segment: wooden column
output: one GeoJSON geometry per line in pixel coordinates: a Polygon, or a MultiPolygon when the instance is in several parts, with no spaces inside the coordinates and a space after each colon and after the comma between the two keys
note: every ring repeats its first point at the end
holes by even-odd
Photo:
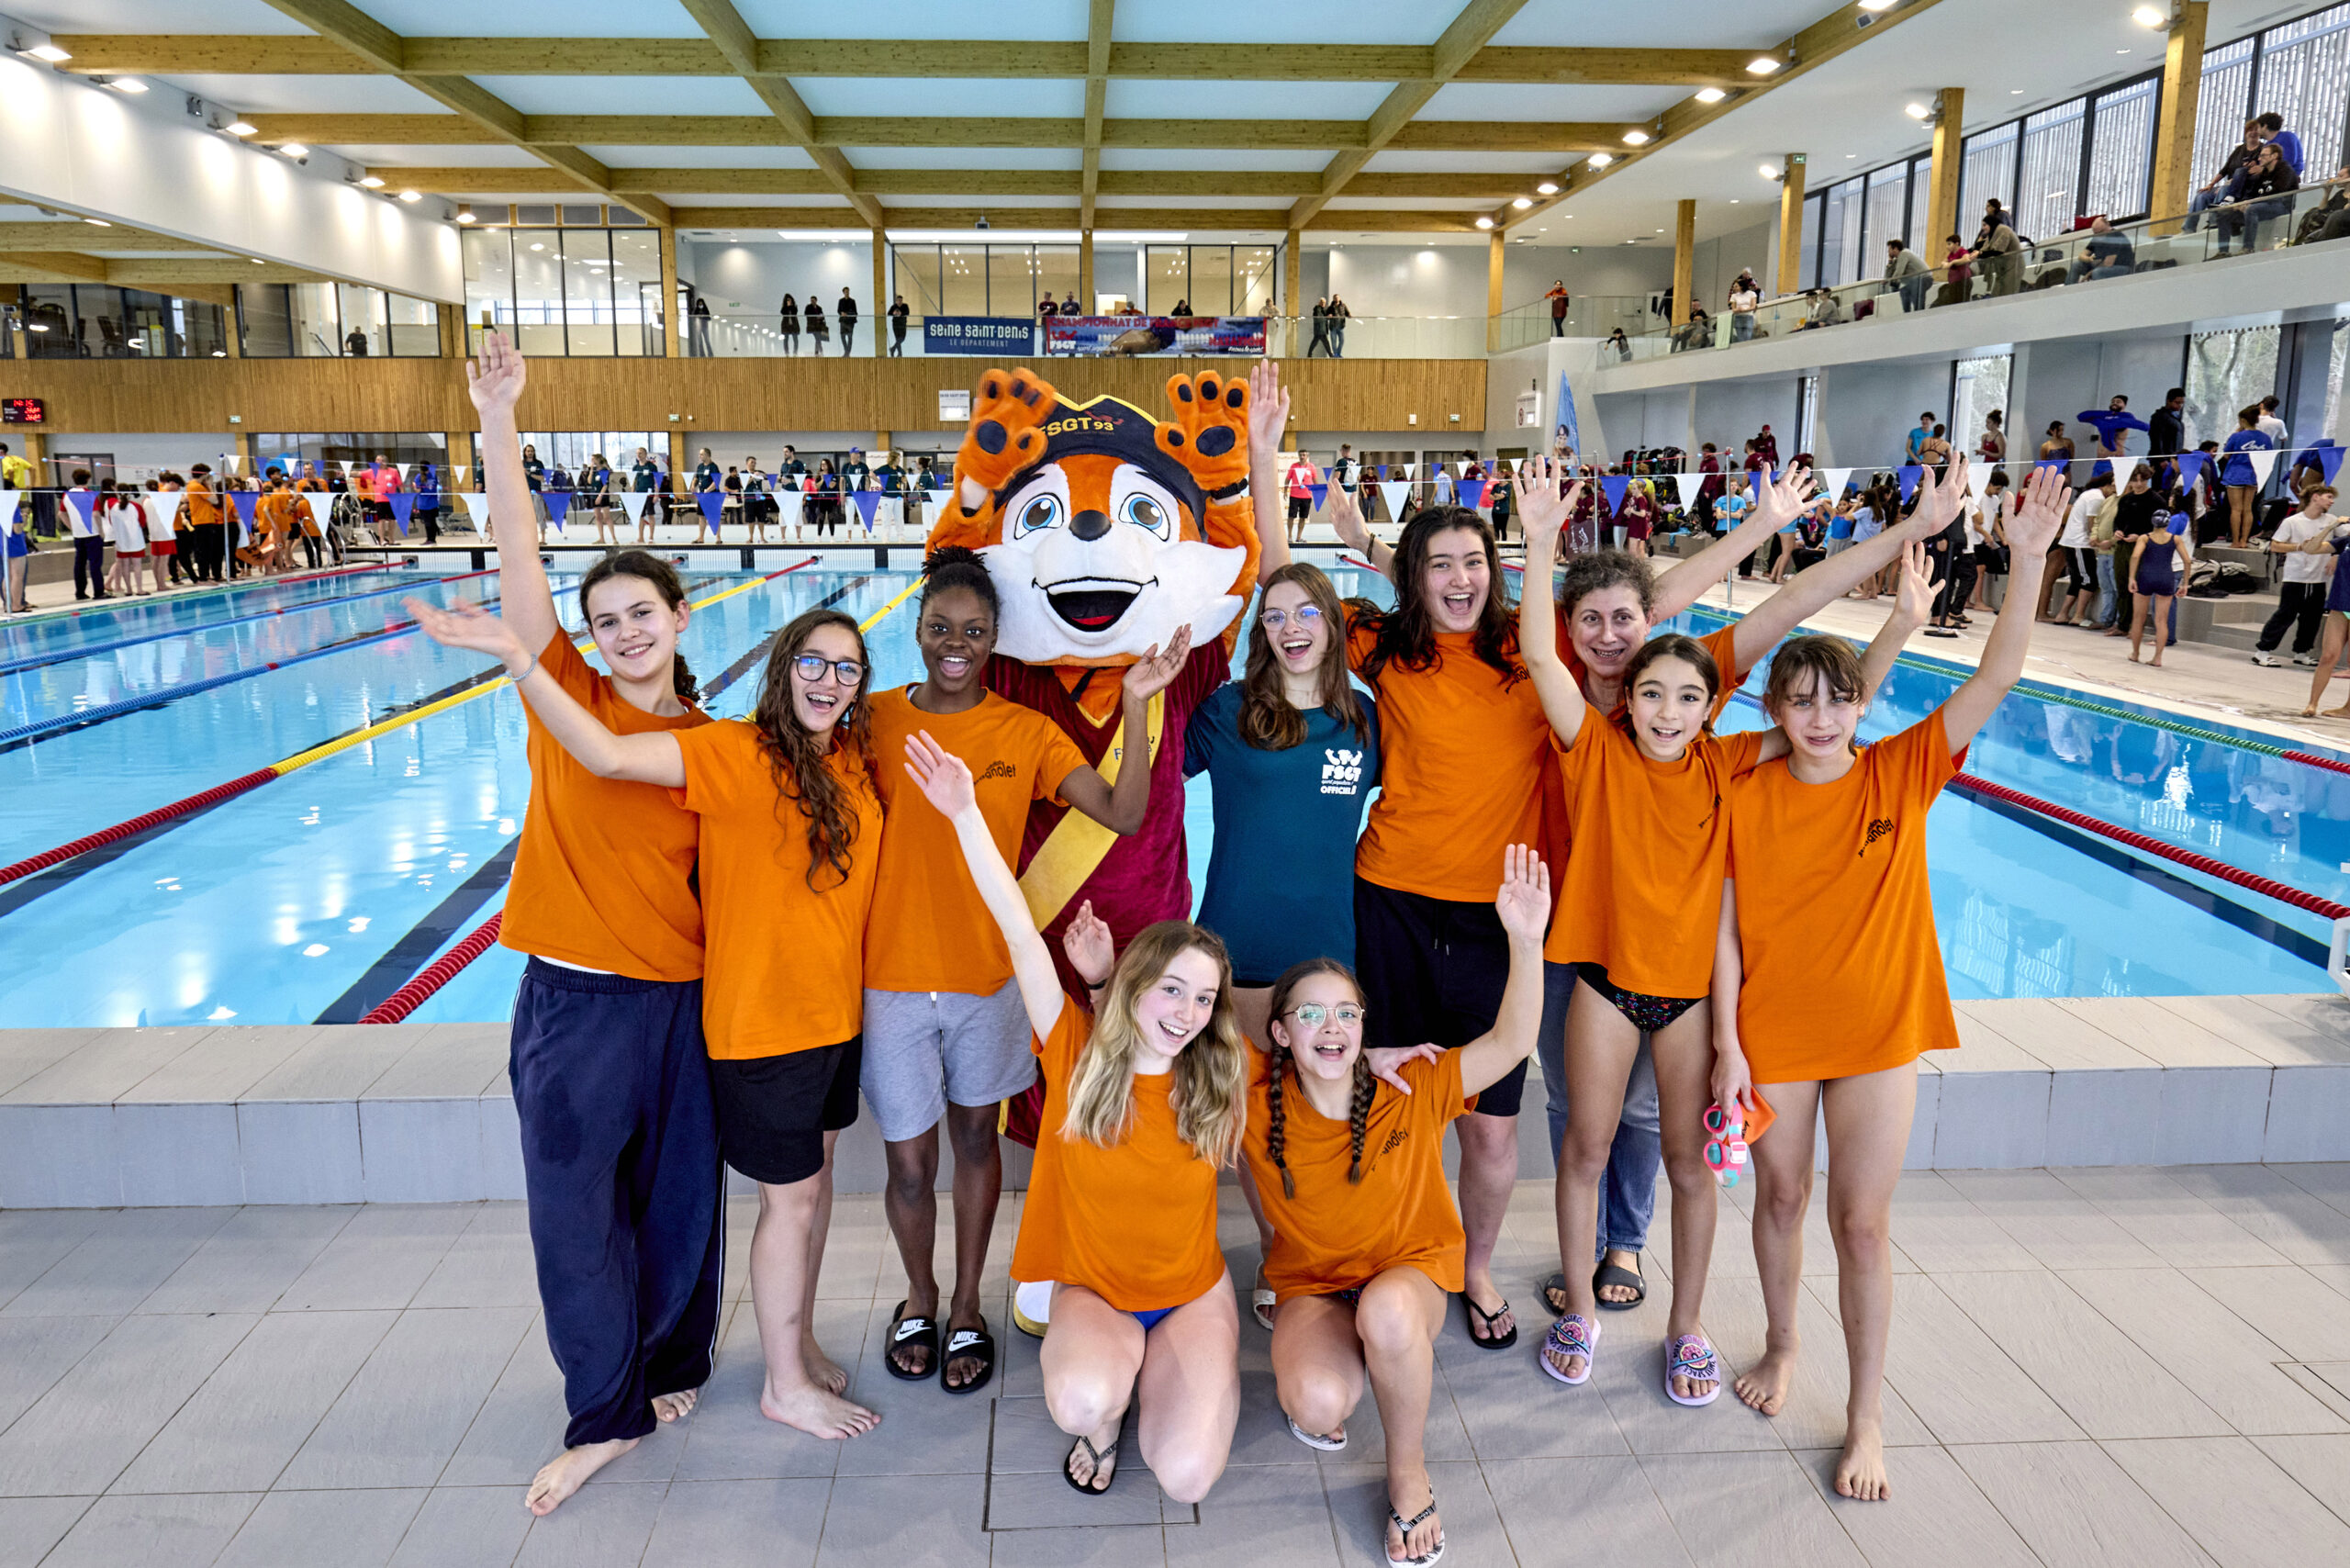
{"type": "Polygon", "coordinates": [[[661,292],[659,307],[662,319],[666,356],[674,359],[681,356],[680,330],[677,299],[678,284],[677,264],[675,228],[664,225],[657,230],[661,292]]]}
{"type": "Polygon", "coordinates": [[[479,473],[474,430],[468,429],[444,432],[445,456],[449,472],[444,476],[444,488],[450,490],[482,489],[482,476],[479,473]],[[466,470],[461,482],[455,471],[461,466],[466,470]]]}
{"type": "Polygon", "coordinates": [[[27,335],[24,330],[24,314],[27,299],[27,289],[21,285],[6,286],[6,291],[17,308],[11,319],[11,352],[15,359],[23,360],[28,357],[27,335]]]}
{"type": "Polygon", "coordinates": [[[1079,294],[1082,313],[1090,315],[1095,310],[1094,232],[1090,229],[1081,231],[1079,263],[1079,294]]]}
{"type": "Polygon", "coordinates": [[[886,357],[887,351],[884,341],[890,319],[887,314],[890,302],[888,281],[889,277],[886,232],[877,228],[871,230],[873,292],[873,301],[865,319],[871,340],[871,352],[875,357],[886,357]]]}
{"type": "Polygon", "coordinates": [[[2177,221],[2188,212],[2194,185],[2192,157],[2208,16],[2208,0],[2181,0],[2166,42],[2163,80],[2158,103],[2149,206],[2156,223],[2150,232],[2159,235],[2174,232],[2177,221]]]}
{"type": "Polygon", "coordinates": [[[1694,276],[1694,254],[1696,204],[1694,198],[1683,198],[1677,206],[1672,291],[1673,302],[1673,323],[1677,326],[1685,324],[1689,320],[1694,276]]]}
{"type": "Polygon", "coordinates": [[[1962,150],[1964,106],[1964,89],[1946,86],[1938,95],[1939,118],[1934,129],[1931,146],[1928,234],[1908,236],[1908,244],[1934,267],[1945,252],[1944,237],[1960,230],[1959,202],[1963,163],[1962,150]]]}
{"type": "MultiPolygon", "coordinates": [[[[1302,299],[1302,230],[1292,228],[1287,231],[1284,246],[1282,289],[1280,315],[1287,320],[1283,340],[1287,353],[1293,356],[1299,353],[1299,331],[1309,308],[1302,299]]],[[[1269,342],[1269,350],[1278,353],[1280,347],[1269,342]]]]}
{"type": "Polygon", "coordinates": [[[1498,348],[1499,318],[1503,309],[1505,238],[1498,228],[1490,232],[1488,252],[1487,353],[1494,352],[1498,348]]]}
{"type": "Polygon", "coordinates": [[[1806,195],[1807,154],[1793,153],[1785,155],[1780,210],[1777,271],[1774,285],[1775,294],[1785,295],[1796,292],[1799,287],[1802,242],[1803,209],[1806,195]]]}
{"type": "Polygon", "coordinates": [[[463,304],[442,301],[437,305],[440,351],[442,357],[448,359],[463,359],[467,357],[468,335],[463,304]]]}

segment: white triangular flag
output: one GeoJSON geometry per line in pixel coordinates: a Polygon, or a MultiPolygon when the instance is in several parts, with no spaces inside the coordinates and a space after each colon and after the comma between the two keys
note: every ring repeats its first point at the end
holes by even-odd
{"type": "Polygon", "coordinates": [[[1827,469],[1819,472],[1822,484],[1821,493],[1827,496],[1831,506],[1841,501],[1852,471],[1851,467],[1827,469]]]}
{"type": "Polygon", "coordinates": [[[460,488],[464,485],[469,469],[467,465],[453,465],[451,469],[451,477],[450,482],[453,488],[460,488]]]}
{"type": "Polygon", "coordinates": [[[1404,481],[1411,481],[1416,477],[1416,464],[1407,464],[1402,465],[1404,481]]]}
{"type": "Polygon", "coordinates": [[[1707,476],[1698,474],[1682,473],[1672,476],[1676,487],[1681,507],[1684,511],[1694,509],[1707,476]]]}
{"type": "Polygon", "coordinates": [[[408,478],[408,474],[413,465],[405,463],[395,464],[396,471],[401,482],[405,484],[408,478]]]}
{"type": "Polygon", "coordinates": [[[483,491],[466,491],[459,493],[459,498],[465,509],[469,520],[476,532],[487,532],[485,525],[488,510],[488,496],[483,491]]]}
{"type": "Polygon", "coordinates": [[[2250,461],[2255,476],[2256,486],[2265,487],[2282,454],[2279,450],[2272,448],[2265,450],[2251,450],[2244,454],[2250,461]]]}
{"type": "Polygon", "coordinates": [[[622,508],[632,526],[640,522],[646,505],[653,498],[653,491],[618,491],[618,495],[622,508]]]}
{"type": "Polygon", "coordinates": [[[336,498],[330,493],[320,491],[299,492],[300,498],[311,514],[314,522],[322,535],[329,531],[332,505],[336,498]]]}
{"type": "Polygon", "coordinates": [[[240,472],[240,465],[241,459],[240,454],[224,454],[223,460],[227,472],[233,476],[240,472]]]}
{"type": "Polygon", "coordinates": [[[1979,503],[1986,494],[1994,465],[1988,463],[1970,464],[1968,471],[1968,487],[1971,498],[1979,503]]]}
{"type": "Polygon", "coordinates": [[[1390,521],[1399,520],[1411,487],[1408,481],[1381,482],[1377,487],[1386,505],[1390,521]]]}

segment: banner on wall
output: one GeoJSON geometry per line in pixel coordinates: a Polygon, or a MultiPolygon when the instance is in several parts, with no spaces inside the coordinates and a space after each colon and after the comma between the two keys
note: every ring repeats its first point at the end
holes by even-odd
{"type": "Polygon", "coordinates": [[[1035,353],[1034,323],[1024,318],[931,315],[923,319],[924,354],[1029,355],[1035,353]]]}
{"type": "Polygon", "coordinates": [[[1043,323],[1046,354],[1076,356],[1177,354],[1263,354],[1266,351],[1266,329],[1264,317],[1167,317],[1136,315],[1059,317],[1046,319],[1043,323]]]}
{"type": "Polygon", "coordinates": [[[1556,453],[1580,452],[1580,441],[1572,395],[1566,373],[1562,371],[1560,376],[1553,428],[1552,451],[1556,453]]]}

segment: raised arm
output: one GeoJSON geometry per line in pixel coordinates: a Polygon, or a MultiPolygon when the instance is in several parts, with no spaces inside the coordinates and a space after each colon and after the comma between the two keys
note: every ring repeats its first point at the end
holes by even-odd
{"type": "Polygon", "coordinates": [[[1250,492],[1260,549],[1259,578],[1290,564],[1284,509],[1284,487],[1278,483],[1277,467],[1281,442],[1286,431],[1291,405],[1288,392],[1281,387],[1275,361],[1259,360],[1249,371],[1248,424],[1250,492]]]}
{"type": "Polygon", "coordinates": [[[1121,835],[1138,833],[1147,813],[1150,767],[1147,746],[1147,704],[1151,698],[1166,689],[1181,671],[1189,655],[1189,625],[1179,626],[1163,654],[1155,644],[1124,676],[1121,745],[1126,747],[1126,759],[1114,784],[1109,783],[1092,767],[1081,767],[1062,782],[1060,793],[1073,808],[1121,835]]]}
{"type": "Polygon", "coordinates": [[[2003,521],[2011,544],[2010,576],[2000,612],[1995,622],[1977,668],[1942,706],[1945,733],[1953,754],[1970,743],[2021,675],[2035,608],[2041,602],[2047,553],[2059,532],[2073,495],[2056,469],[2035,469],[2007,503],[2003,521]]]}
{"type": "Polygon", "coordinates": [[[1799,573],[1737,624],[1733,640],[1740,666],[1748,669],[1804,620],[1847,593],[1854,587],[1892,562],[1909,543],[1930,539],[1948,527],[1967,498],[1967,463],[1963,457],[1953,460],[1946,478],[1938,484],[1930,468],[1921,478],[1918,501],[1910,518],[1799,573]]]}
{"type": "Polygon", "coordinates": [[[535,655],[563,629],[541,560],[536,515],[521,464],[515,410],[526,382],[525,360],[502,331],[487,331],[477,360],[466,364],[467,390],[479,416],[484,484],[489,497],[493,541],[498,552],[501,613],[527,650],[535,655]]]}
{"type": "Polygon", "coordinates": [[[1560,495],[1556,465],[1546,458],[1528,460],[1513,482],[1515,501],[1526,540],[1525,573],[1519,601],[1519,649],[1552,731],[1563,744],[1573,744],[1589,708],[1579,685],[1557,650],[1557,606],[1551,583],[1561,532],[1583,491],[1580,483],[1570,487],[1564,496],[1560,495]]]}
{"type": "Polygon", "coordinates": [[[1494,903],[1509,942],[1509,970],[1503,997],[1492,1029],[1462,1047],[1461,1072],[1463,1092],[1476,1093],[1497,1081],[1533,1051],[1539,1033],[1542,1010],[1544,933],[1551,910],[1549,872],[1533,847],[1514,844],[1505,849],[1504,877],[1494,903]]]}
{"type": "Polygon", "coordinates": [[[931,803],[951,820],[976,886],[1007,944],[1031,1026],[1039,1038],[1050,1036],[1066,1004],[1066,997],[1047,945],[1036,926],[1012,870],[998,849],[977,804],[973,779],[967,765],[939,746],[924,731],[907,739],[905,769],[931,803]]]}
{"type": "Polygon", "coordinates": [[[1863,681],[1861,704],[1865,708],[1892,669],[1908,639],[1930,616],[1940,581],[1927,577],[1928,558],[1924,544],[1913,541],[1903,549],[1901,576],[1897,591],[1895,606],[1876,637],[1869,644],[1863,659],[1863,681]]]}
{"type": "Polygon", "coordinates": [[[1751,508],[1737,527],[1694,557],[1681,562],[1656,578],[1651,621],[1658,623],[1688,610],[1708,588],[1728,578],[1739,563],[1762,546],[1765,539],[1829,498],[1825,495],[1806,497],[1811,476],[1806,472],[1783,475],[1780,480],[1767,484],[1757,481],[1751,508]]]}
{"type": "Polygon", "coordinates": [[[504,663],[509,678],[548,731],[581,765],[597,776],[681,789],[687,782],[682,751],[673,733],[655,732],[623,735],[613,733],[566,691],[538,658],[538,648],[525,646],[515,625],[465,600],[445,609],[411,597],[404,601],[427,634],[439,644],[492,654],[504,663]]]}

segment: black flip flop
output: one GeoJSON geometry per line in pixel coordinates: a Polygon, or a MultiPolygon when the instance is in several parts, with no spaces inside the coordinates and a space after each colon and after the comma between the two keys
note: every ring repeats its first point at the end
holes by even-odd
{"type": "Polygon", "coordinates": [[[904,1316],[908,1302],[901,1300],[894,1310],[890,1339],[884,1352],[884,1365],[890,1374],[901,1381],[925,1381],[939,1373],[943,1363],[938,1353],[938,1327],[934,1320],[922,1316],[908,1317],[904,1316]],[[893,1352],[907,1345],[928,1349],[931,1361],[921,1372],[909,1372],[900,1366],[893,1352]]]}
{"type": "Polygon", "coordinates": [[[1065,1481],[1073,1490],[1091,1497],[1098,1497],[1105,1495],[1114,1482],[1115,1470],[1105,1480],[1102,1474],[1102,1468],[1105,1461],[1114,1463],[1119,1445],[1114,1439],[1106,1451],[1095,1449],[1087,1437],[1080,1436],[1075,1439],[1065,1458],[1061,1473],[1065,1481]],[[1093,1479],[1102,1481],[1099,1486],[1079,1482],[1074,1475],[1071,1464],[1080,1446],[1086,1450],[1094,1467],[1093,1479]]]}
{"type": "Polygon", "coordinates": [[[943,1352],[937,1356],[938,1375],[942,1388],[950,1394],[961,1395],[974,1393],[984,1387],[991,1379],[996,1361],[996,1344],[983,1319],[979,1329],[950,1329],[943,1352]],[[951,1361],[963,1358],[974,1359],[981,1362],[981,1371],[973,1380],[959,1385],[946,1383],[946,1368],[951,1361]]]}
{"type": "Polygon", "coordinates": [[[1510,1305],[1506,1301],[1489,1314],[1464,1293],[1458,1293],[1468,1314],[1472,1315],[1472,1320],[1469,1325],[1469,1338],[1478,1348],[1489,1350],[1505,1350],[1517,1341],[1517,1328],[1515,1323],[1505,1335],[1491,1337],[1494,1322],[1501,1316],[1510,1311],[1510,1305]],[[1476,1324],[1481,1320],[1487,1332],[1487,1337],[1481,1337],[1475,1332],[1476,1324]]]}
{"type": "Polygon", "coordinates": [[[1545,1303],[1554,1318],[1564,1316],[1566,1308],[1560,1304],[1566,1295],[1566,1280],[1563,1272],[1555,1272],[1544,1278],[1539,1287],[1545,1303]]]}
{"type": "Polygon", "coordinates": [[[1645,1300],[1646,1283],[1643,1274],[1636,1269],[1628,1269],[1620,1265],[1603,1262],[1595,1271],[1593,1283],[1596,1303],[1601,1309],[1621,1311],[1629,1310],[1640,1305],[1645,1300]],[[1636,1293],[1630,1301],[1617,1301],[1596,1295],[1597,1292],[1608,1286],[1629,1287],[1636,1293]]]}

